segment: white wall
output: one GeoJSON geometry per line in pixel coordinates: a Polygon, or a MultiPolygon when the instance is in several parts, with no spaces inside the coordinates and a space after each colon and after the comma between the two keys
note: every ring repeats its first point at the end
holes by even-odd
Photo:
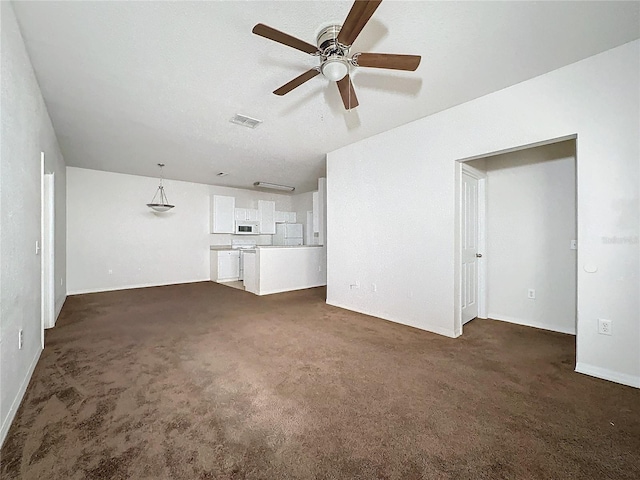
{"type": "Polygon", "coordinates": [[[456,184],[461,160],[577,134],[578,292],[577,371],[640,387],[639,255],[638,240],[639,229],[640,87],[640,41],[635,41],[533,79],[348,146],[327,155],[328,245],[328,303],[454,337],[461,333],[456,324],[459,293],[456,266],[456,184]],[[597,334],[598,317],[613,320],[613,336],[597,334]],[[372,237],[372,242],[360,242],[361,231],[372,237]],[[361,288],[349,288],[357,280],[361,288]],[[377,284],[377,292],[372,292],[372,283],[377,284]]]}
{"type": "Polygon", "coordinates": [[[0,443],[4,439],[18,407],[41,351],[40,268],[41,257],[35,254],[35,245],[41,236],[41,168],[40,163],[41,151],[45,152],[47,172],[54,172],[56,181],[55,242],[56,305],[60,308],[65,298],[65,174],[64,163],[53,128],[19,30],[11,3],[0,2],[1,30],[1,101],[2,106],[0,164],[0,287],[0,443]],[[19,329],[23,329],[24,347],[19,351],[17,342],[19,329]]]}
{"type": "Polygon", "coordinates": [[[487,305],[489,318],[498,319],[566,333],[575,334],[576,316],[576,251],[570,248],[571,240],[576,239],[575,179],[575,142],[569,141],[491,157],[486,160],[487,190],[487,226],[485,260],[487,268],[487,305]],[[536,289],[536,299],[529,299],[527,295],[529,289],[536,289]]]}
{"type": "MultiPolygon", "coordinates": [[[[258,199],[274,200],[278,210],[291,210],[291,198],[287,195],[254,192],[247,190],[168,180],[164,181],[166,194],[175,208],[165,213],[155,213],[146,206],[151,200],[158,185],[157,178],[121,174],[71,167],[67,167],[67,254],[68,292],[73,294],[126,288],[209,280],[209,245],[230,245],[233,239],[247,240],[248,236],[210,234],[210,194],[235,196],[237,208],[256,208],[258,199]]],[[[250,236],[260,244],[271,244],[271,236],[250,236]]]]}

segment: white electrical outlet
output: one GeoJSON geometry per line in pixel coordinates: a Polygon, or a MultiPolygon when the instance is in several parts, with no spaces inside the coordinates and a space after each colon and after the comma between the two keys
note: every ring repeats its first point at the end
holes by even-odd
{"type": "Polygon", "coordinates": [[[535,289],[529,289],[528,292],[528,298],[531,299],[535,299],[536,297],[536,293],[535,289]]]}
{"type": "Polygon", "coordinates": [[[374,283],[372,283],[371,286],[372,292],[376,292],[377,290],[377,285],[374,283]]]}
{"type": "Polygon", "coordinates": [[[109,269],[108,272],[109,275],[113,274],[113,270],[111,269],[109,269]]]}
{"type": "Polygon", "coordinates": [[[23,343],[23,329],[19,329],[18,336],[18,348],[21,349],[22,349],[23,343]]]}
{"type": "Polygon", "coordinates": [[[612,322],[611,320],[603,319],[598,319],[598,333],[604,335],[612,335],[612,322]]]}

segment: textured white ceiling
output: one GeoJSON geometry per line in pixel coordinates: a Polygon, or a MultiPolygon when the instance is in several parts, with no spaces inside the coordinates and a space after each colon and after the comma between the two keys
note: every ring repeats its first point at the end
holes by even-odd
{"type": "Polygon", "coordinates": [[[351,1],[67,2],[17,2],[13,5],[67,164],[73,166],[152,176],[159,174],[155,163],[164,162],[166,178],[248,188],[257,180],[296,186],[297,193],[315,189],[317,178],[324,175],[324,154],[353,142],[528,79],[640,37],[640,2],[413,2],[385,0],[356,41],[352,50],[422,55],[422,62],[416,73],[360,68],[352,75],[360,107],[346,113],[336,88],[320,75],[282,98],[270,92],[318,63],[316,58],[250,33],[254,24],[261,22],[313,44],[319,27],[333,21],[341,24],[351,6],[351,1]],[[236,112],[265,121],[255,131],[228,122],[236,112]],[[222,179],[214,175],[221,171],[230,173],[222,179]]]}

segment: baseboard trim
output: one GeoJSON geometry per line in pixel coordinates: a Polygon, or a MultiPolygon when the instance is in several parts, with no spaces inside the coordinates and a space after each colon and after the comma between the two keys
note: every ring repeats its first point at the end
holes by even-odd
{"type": "Polygon", "coordinates": [[[261,291],[257,295],[261,296],[274,294],[281,293],[286,293],[286,292],[302,290],[319,287],[326,286],[326,283],[321,283],[305,286],[299,286],[294,288],[282,289],[278,289],[266,291],[261,291]]]}
{"type": "Polygon", "coordinates": [[[363,310],[355,309],[327,299],[326,302],[329,305],[347,310],[366,315],[387,321],[407,326],[432,333],[433,333],[451,338],[455,338],[459,337],[453,329],[448,329],[440,327],[427,325],[427,326],[418,325],[395,319],[394,318],[384,317],[378,314],[363,310]]]}
{"type": "Polygon", "coordinates": [[[130,289],[145,288],[153,287],[174,285],[194,283],[205,282],[211,281],[209,277],[200,279],[184,281],[176,281],[165,283],[151,283],[145,284],[127,285],[115,287],[104,288],[100,288],[73,290],[68,292],[68,295],[76,295],[92,293],[97,293],[130,289]]]}
{"type": "Polygon", "coordinates": [[[582,374],[625,385],[636,388],[640,388],[640,376],[634,376],[587,364],[583,362],[578,362],[576,365],[575,371],[582,374]]]}
{"type": "Polygon", "coordinates": [[[555,332],[573,335],[576,335],[575,326],[573,329],[562,326],[555,325],[541,324],[504,315],[499,314],[495,314],[489,313],[487,318],[506,322],[525,326],[532,327],[555,332]]]}
{"type": "Polygon", "coordinates": [[[38,361],[42,352],[42,348],[39,348],[28,370],[28,372],[21,385],[5,419],[3,419],[0,429],[0,447],[2,446],[6,438],[6,436],[12,424],[18,409],[21,403],[38,361]]]}

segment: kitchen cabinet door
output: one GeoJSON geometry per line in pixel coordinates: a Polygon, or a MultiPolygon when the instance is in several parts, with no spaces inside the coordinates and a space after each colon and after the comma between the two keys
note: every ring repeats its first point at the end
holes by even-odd
{"type": "Polygon", "coordinates": [[[235,197],[222,196],[213,194],[211,202],[211,233],[234,233],[235,221],[235,197]]]}
{"type": "Polygon", "coordinates": [[[235,250],[236,251],[218,251],[218,264],[217,281],[231,281],[239,279],[239,251],[235,250]]]}
{"type": "Polygon", "coordinates": [[[246,220],[249,221],[253,221],[258,222],[259,218],[258,211],[258,209],[247,209],[247,216],[246,220]]]}
{"type": "Polygon", "coordinates": [[[275,223],[275,201],[258,200],[258,213],[260,228],[260,234],[275,234],[276,230],[275,223]]]}
{"type": "Polygon", "coordinates": [[[275,214],[275,222],[278,223],[285,223],[287,220],[287,212],[280,211],[276,211],[275,214]]]}
{"type": "Polygon", "coordinates": [[[243,283],[246,291],[255,294],[259,294],[258,279],[258,275],[256,257],[256,252],[244,252],[244,274],[243,283]]]}
{"type": "Polygon", "coordinates": [[[243,208],[235,208],[235,220],[238,221],[246,221],[247,219],[247,209],[243,208]]]}
{"type": "Polygon", "coordinates": [[[258,222],[258,210],[249,208],[235,208],[235,220],[240,222],[249,221],[253,221],[258,222]]]}

